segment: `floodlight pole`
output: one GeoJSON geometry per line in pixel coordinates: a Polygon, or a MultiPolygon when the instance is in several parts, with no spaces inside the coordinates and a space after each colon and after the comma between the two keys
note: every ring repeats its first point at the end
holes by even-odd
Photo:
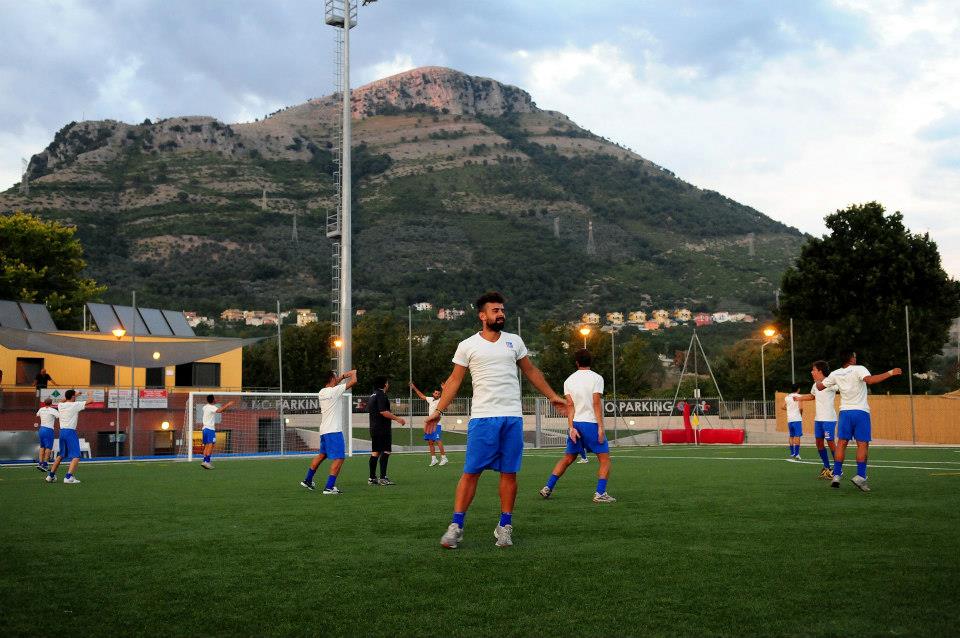
{"type": "Polygon", "coordinates": [[[277,326],[278,348],[278,359],[279,389],[280,395],[279,400],[280,450],[280,454],[284,455],[285,433],[286,425],[284,416],[283,401],[283,387],[282,364],[282,338],[281,325],[282,321],[281,316],[280,302],[278,298],[277,303],[277,326]]]}
{"type": "Polygon", "coordinates": [[[413,391],[412,386],[413,382],[412,375],[412,306],[408,306],[408,416],[409,444],[412,448],[413,444],[412,423],[413,423],[412,414],[412,407],[413,391]]]}
{"type": "Polygon", "coordinates": [[[909,311],[909,306],[905,306],[905,316],[906,338],[907,353],[908,381],[911,415],[912,440],[914,445],[917,445],[915,414],[912,380],[912,362],[910,336],[909,311]]]}
{"type": "Polygon", "coordinates": [[[767,412],[766,397],[765,374],[764,349],[771,341],[764,341],[761,346],[761,366],[762,388],[762,404],[764,428],[764,432],[767,432],[767,412]]]}
{"type": "Polygon", "coordinates": [[[131,335],[130,365],[131,369],[130,382],[131,386],[130,403],[130,415],[128,431],[128,445],[129,459],[132,461],[134,457],[133,443],[134,423],[135,414],[134,411],[135,389],[135,354],[136,332],[137,323],[136,318],[137,314],[136,299],[136,291],[132,291],[132,305],[133,315],[131,335]]]}
{"type": "Polygon", "coordinates": [[[350,35],[353,0],[343,0],[343,40],[342,107],[342,125],[341,208],[342,214],[341,225],[340,317],[342,348],[339,360],[342,374],[352,369],[352,297],[351,293],[352,279],[352,213],[351,208],[352,192],[351,150],[352,136],[351,120],[352,114],[350,80],[350,35]]]}
{"type": "MultiPolygon", "coordinates": [[[[613,416],[614,420],[615,439],[618,439],[618,426],[619,420],[617,410],[618,405],[617,402],[616,375],[616,361],[615,338],[615,331],[611,330],[611,349],[612,371],[612,387],[614,408],[614,412],[613,416]]],[[[601,415],[604,412],[602,408],[601,415]]]]}

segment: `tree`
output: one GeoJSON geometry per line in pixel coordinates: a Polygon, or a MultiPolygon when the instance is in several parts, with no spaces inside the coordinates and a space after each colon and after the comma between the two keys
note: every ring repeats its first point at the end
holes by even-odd
{"type": "MultiPolygon", "coordinates": [[[[797,367],[805,372],[811,360],[826,358],[836,366],[838,352],[848,348],[856,351],[861,364],[881,370],[898,366],[907,369],[904,307],[909,305],[912,355],[915,369],[923,369],[947,342],[950,319],[960,314],[960,285],[944,272],[937,247],[927,234],[913,234],[903,226],[901,212],[886,215],[880,203],[871,202],[841,210],[825,218],[830,235],[812,239],[804,246],[795,264],[784,273],[781,286],[781,304],[777,317],[782,331],[793,317],[797,367]]],[[[891,382],[888,389],[904,391],[907,381],[903,378],[891,382]]]]}
{"type": "MultiPolygon", "coordinates": [[[[282,328],[284,392],[315,392],[322,388],[326,381],[326,374],[331,368],[331,342],[332,328],[330,322],[318,322],[301,327],[290,325],[282,328]]],[[[243,354],[243,370],[244,388],[277,388],[279,384],[277,357],[277,341],[273,338],[269,338],[246,348],[243,354]]]]}
{"type": "Polygon", "coordinates": [[[86,302],[98,298],[107,288],[81,275],[87,265],[83,257],[83,247],[74,236],[76,229],[54,221],[45,221],[27,213],[17,212],[11,215],[0,216],[0,298],[5,299],[46,304],[59,328],[79,327],[82,308],[86,302]]]}

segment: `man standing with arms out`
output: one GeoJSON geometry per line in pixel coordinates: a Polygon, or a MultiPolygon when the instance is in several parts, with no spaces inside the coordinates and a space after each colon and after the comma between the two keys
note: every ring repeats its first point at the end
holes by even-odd
{"type": "Polygon", "coordinates": [[[505,323],[504,298],[499,292],[488,292],[480,297],[475,304],[482,330],[459,344],[453,359],[453,371],[443,386],[443,392],[435,409],[425,423],[426,433],[431,433],[447,407],[455,397],[467,371],[471,374],[473,386],[472,412],[468,427],[466,459],[463,472],[456,489],[453,520],[440,540],[443,547],[455,549],[462,540],[465,514],[474,496],[481,473],[488,468],[500,473],[499,490],[501,509],[500,520],[494,531],[497,547],[512,546],[512,514],[517,492],[516,474],[520,470],[523,447],[523,428],[521,394],[517,366],[534,386],[566,415],[566,401],[553,391],[540,371],[530,362],[526,348],[520,337],[503,331],[505,323]]]}
{"type": "Polygon", "coordinates": [[[36,414],[40,421],[38,430],[39,444],[38,463],[37,467],[40,471],[49,472],[48,460],[51,456],[55,434],[54,430],[55,422],[59,415],[57,409],[52,407],[52,399],[48,397],[44,400],[42,405],[36,414]]]}
{"type": "Polygon", "coordinates": [[[802,412],[801,407],[797,399],[799,388],[799,384],[794,384],[789,395],[785,397],[785,407],[787,415],[788,435],[788,440],[790,456],[790,460],[796,462],[801,461],[800,454],[800,442],[802,435],[802,412]]]}
{"type": "Polygon", "coordinates": [[[45,368],[42,368],[35,377],[34,385],[38,392],[39,397],[39,390],[47,389],[50,384],[56,385],[55,381],[52,378],[47,372],[45,368]]]}
{"type": "Polygon", "coordinates": [[[386,376],[377,376],[374,383],[374,392],[368,399],[369,426],[371,437],[371,455],[369,463],[370,475],[368,481],[368,485],[396,485],[387,477],[387,468],[389,456],[392,452],[392,435],[391,422],[395,421],[402,426],[406,423],[404,418],[394,415],[390,410],[390,402],[386,392],[389,388],[389,382],[386,376]],[[378,460],[380,469],[380,479],[376,479],[376,472],[378,460]]]}
{"type": "Polygon", "coordinates": [[[588,350],[582,349],[575,353],[577,370],[568,377],[564,383],[564,393],[569,405],[571,401],[573,406],[568,409],[568,419],[569,433],[564,457],[557,463],[545,486],[539,492],[543,498],[549,498],[553,491],[558,480],[581,452],[589,451],[597,455],[600,464],[596,491],[593,497],[594,503],[611,503],[617,500],[605,491],[610,469],[609,443],[605,436],[602,407],[604,384],[603,377],[591,370],[592,356],[588,350]]]}
{"type": "MultiPolygon", "coordinates": [[[[446,465],[448,462],[442,440],[442,424],[438,422],[432,433],[424,433],[424,440],[428,442],[429,449],[431,457],[430,467],[446,465]],[[439,446],[441,456],[438,462],[435,451],[435,445],[439,446]]],[[[412,381],[410,387],[418,397],[427,402],[428,406],[427,415],[432,414],[435,409],[441,395],[441,390],[434,390],[429,397],[422,393],[412,381]]]]}
{"type": "Polygon", "coordinates": [[[214,394],[207,395],[207,404],[202,407],[202,422],[203,426],[202,431],[203,455],[202,468],[209,470],[213,469],[211,459],[216,440],[216,415],[226,411],[236,402],[231,400],[222,406],[216,406],[214,394]]]}
{"type": "Polygon", "coordinates": [[[870,491],[866,474],[869,443],[871,439],[871,426],[870,411],[867,398],[867,386],[884,381],[903,372],[899,367],[873,376],[864,366],[858,366],[856,352],[849,351],[841,354],[842,367],[830,373],[823,381],[816,384],[817,389],[822,390],[836,386],[841,398],[835,459],[831,487],[839,488],[842,477],[842,468],[848,443],[851,438],[855,438],[857,443],[857,475],[851,480],[860,490],[866,492],[870,491]]]}
{"type": "Polygon", "coordinates": [[[831,387],[820,391],[817,387],[817,383],[822,382],[829,373],[829,366],[826,361],[818,360],[812,364],[811,375],[814,382],[810,394],[798,395],[796,402],[815,401],[815,441],[818,452],[823,464],[823,468],[817,478],[824,479],[832,479],[833,475],[825,446],[825,442],[829,447],[831,454],[836,455],[834,440],[837,417],[835,405],[836,387],[831,387]]]}
{"type": "Polygon", "coordinates": [[[338,376],[333,371],[327,372],[327,384],[318,393],[321,413],[320,442],[318,453],[311,462],[305,478],[300,485],[312,491],[315,489],[313,478],[320,464],[327,458],[331,459],[330,473],[322,493],[326,495],[337,495],[341,493],[335,484],[345,458],[345,443],[343,433],[343,407],[340,402],[343,394],[357,384],[357,373],[355,369],[338,376]]]}
{"type": "Polygon", "coordinates": [[[76,394],[75,390],[71,389],[65,392],[65,400],[58,405],[58,409],[60,421],[60,443],[56,459],[45,480],[50,483],[56,482],[56,473],[64,457],[69,459],[68,470],[63,482],[67,484],[77,484],[81,482],[73,476],[80,459],[80,450],[79,439],[76,431],[79,412],[85,408],[86,401],[75,401],[76,394]]]}

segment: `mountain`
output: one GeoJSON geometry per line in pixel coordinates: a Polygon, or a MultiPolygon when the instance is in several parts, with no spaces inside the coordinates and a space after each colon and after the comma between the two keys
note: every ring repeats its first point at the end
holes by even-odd
{"type": "MultiPolygon", "coordinates": [[[[437,66],[397,74],[354,90],[354,303],[356,308],[400,307],[418,300],[463,307],[483,289],[498,288],[526,312],[569,319],[586,310],[631,310],[653,305],[754,309],[770,306],[780,276],[805,241],[801,233],[716,192],[699,189],[630,150],[583,129],[561,113],[540,109],[522,89],[437,66]],[[588,225],[592,222],[595,250],[588,250],[588,225]]],[[[278,297],[283,304],[324,309],[329,299],[331,246],[325,235],[326,216],[334,207],[338,98],[332,95],[283,109],[255,122],[227,124],[201,115],[130,124],[114,121],[70,122],[30,163],[29,197],[14,187],[0,194],[0,211],[24,210],[75,224],[87,251],[90,275],[109,286],[107,301],[123,302],[135,288],[142,303],[213,312],[229,306],[270,307],[278,297]]]]}

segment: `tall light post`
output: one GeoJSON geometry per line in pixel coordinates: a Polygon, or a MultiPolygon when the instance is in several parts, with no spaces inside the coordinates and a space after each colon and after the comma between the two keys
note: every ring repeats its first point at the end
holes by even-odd
{"type": "Polygon", "coordinates": [[[583,348],[586,349],[587,347],[587,338],[591,332],[591,328],[584,326],[579,329],[580,334],[583,338],[583,348]]]}
{"type": "Polygon", "coordinates": [[[777,335],[776,329],[771,326],[764,329],[762,332],[765,338],[761,346],[761,365],[762,387],[763,416],[764,426],[764,431],[767,432],[767,407],[766,396],[765,371],[764,350],[766,346],[774,342],[777,335]]]}
{"type": "Polygon", "coordinates": [[[612,385],[614,408],[614,421],[615,439],[618,439],[618,424],[619,420],[618,415],[618,411],[616,383],[616,361],[615,338],[616,331],[611,329],[611,349],[612,371],[612,385]]]}
{"type": "MultiPolygon", "coordinates": [[[[120,403],[118,389],[119,383],[116,377],[113,391],[115,395],[116,406],[115,429],[115,456],[119,457],[120,448],[119,443],[119,427],[120,403]]],[[[117,328],[112,330],[112,334],[120,341],[127,332],[122,328],[117,328]]]]}
{"type": "Polygon", "coordinates": [[[131,336],[131,348],[130,352],[131,362],[131,372],[130,417],[128,427],[128,442],[129,459],[132,461],[134,457],[133,441],[134,431],[134,423],[135,375],[135,351],[137,322],[136,318],[138,314],[136,303],[136,291],[132,291],[132,306],[133,314],[131,336]]]}

